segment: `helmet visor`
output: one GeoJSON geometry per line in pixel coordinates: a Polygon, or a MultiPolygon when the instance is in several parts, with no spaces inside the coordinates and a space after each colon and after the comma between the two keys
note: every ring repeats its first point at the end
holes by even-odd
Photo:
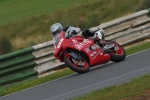
{"type": "Polygon", "coordinates": [[[55,36],[55,35],[60,33],[60,30],[59,29],[57,30],[54,32],[53,31],[53,36],[55,36]]]}

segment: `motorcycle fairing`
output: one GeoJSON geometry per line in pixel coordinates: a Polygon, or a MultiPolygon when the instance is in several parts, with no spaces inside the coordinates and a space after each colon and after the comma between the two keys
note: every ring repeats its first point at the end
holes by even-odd
{"type": "Polygon", "coordinates": [[[90,62],[90,66],[93,66],[98,64],[102,64],[107,62],[111,59],[110,58],[109,54],[104,54],[103,50],[98,46],[95,45],[94,41],[90,39],[86,39],[81,37],[76,38],[72,39],[73,44],[72,45],[73,49],[76,49],[85,53],[88,57],[90,61],[89,64],[90,62]],[[91,49],[92,46],[96,47],[95,48],[95,50],[91,49]],[[95,59],[98,58],[100,59],[95,59]]]}
{"type": "Polygon", "coordinates": [[[70,49],[77,50],[86,54],[90,61],[89,63],[91,67],[99,64],[103,64],[109,61],[110,59],[110,55],[103,52],[103,51],[98,45],[97,47],[93,40],[89,39],[86,39],[79,36],[75,36],[71,38],[68,39],[64,37],[65,32],[62,32],[59,39],[58,43],[56,45],[56,49],[54,53],[54,56],[60,60],[62,63],[63,59],[64,54],[65,55],[64,53],[68,50],[66,49],[70,49]],[[94,46],[95,48],[96,49],[91,49],[91,46],[94,46]]]}

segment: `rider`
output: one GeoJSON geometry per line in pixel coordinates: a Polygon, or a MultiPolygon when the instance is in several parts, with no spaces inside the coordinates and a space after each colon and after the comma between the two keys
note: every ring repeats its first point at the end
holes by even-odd
{"type": "Polygon", "coordinates": [[[92,39],[96,42],[98,42],[98,43],[102,48],[105,44],[106,46],[106,43],[104,39],[104,30],[100,29],[96,31],[94,31],[94,32],[88,29],[86,29],[82,31],[81,30],[80,28],[76,27],[69,26],[63,29],[63,27],[60,23],[57,23],[53,24],[50,28],[50,32],[52,33],[53,37],[54,46],[55,48],[55,44],[59,41],[57,41],[59,36],[62,31],[63,31],[67,32],[65,33],[65,37],[68,38],[72,37],[74,35],[78,35],[83,37],[92,39]]]}

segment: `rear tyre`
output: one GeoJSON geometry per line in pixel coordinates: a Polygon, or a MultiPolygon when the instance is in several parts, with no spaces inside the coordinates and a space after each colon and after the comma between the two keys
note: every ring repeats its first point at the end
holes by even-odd
{"type": "Polygon", "coordinates": [[[83,58],[80,58],[80,61],[76,61],[74,58],[69,55],[67,55],[64,57],[64,61],[67,66],[72,70],[79,73],[85,73],[89,71],[90,69],[89,63],[83,58]]]}
{"type": "Polygon", "coordinates": [[[112,41],[111,41],[114,45],[115,43],[115,48],[112,49],[116,49],[117,47],[117,50],[108,52],[108,53],[110,56],[110,60],[114,62],[118,62],[123,61],[126,57],[126,53],[123,47],[119,45],[119,44],[112,41]]]}

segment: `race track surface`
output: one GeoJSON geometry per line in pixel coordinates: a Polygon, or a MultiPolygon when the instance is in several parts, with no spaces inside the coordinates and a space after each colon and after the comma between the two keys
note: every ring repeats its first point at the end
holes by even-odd
{"type": "Polygon", "coordinates": [[[150,49],[128,56],[124,61],[117,63],[112,62],[92,68],[90,72],[83,74],[78,74],[76,73],[60,79],[55,80],[51,82],[46,83],[32,88],[28,89],[15,93],[5,96],[0,98],[0,100],[67,100],[74,97],[83,95],[88,93],[92,91],[93,90],[109,87],[114,85],[119,84],[132,80],[133,78],[141,76],[145,74],[150,73],[150,49]]]}

